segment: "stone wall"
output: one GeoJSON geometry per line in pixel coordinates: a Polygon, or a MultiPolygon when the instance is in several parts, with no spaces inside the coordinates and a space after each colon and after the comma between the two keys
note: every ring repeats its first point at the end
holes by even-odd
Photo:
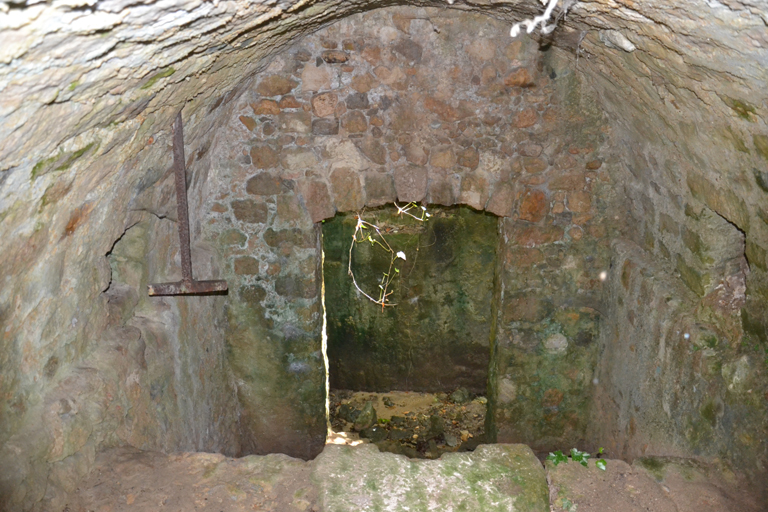
{"type": "Polygon", "coordinates": [[[308,408],[299,415],[295,404],[253,427],[253,439],[265,438],[265,429],[296,433],[320,431],[320,423],[307,414],[320,410],[322,384],[318,338],[304,337],[285,354],[285,329],[298,327],[302,333],[316,333],[320,323],[317,275],[311,272],[320,259],[311,225],[335,214],[400,201],[439,205],[463,204],[504,218],[499,254],[503,262],[493,301],[500,318],[493,318],[490,432],[499,432],[499,440],[530,443],[540,450],[584,441],[599,332],[600,272],[608,267],[612,193],[609,162],[604,163],[605,125],[601,112],[573,72],[572,63],[526,39],[505,40],[506,26],[487,17],[436,10],[403,8],[353,16],[307,38],[274,59],[243,94],[214,147],[215,180],[223,184],[208,203],[207,239],[217,241],[238,294],[232,298],[230,323],[237,329],[253,329],[251,346],[232,354],[241,390],[252,382],[254,400],[243,411],[275,409],[299,396],[298,388],[314,390],[292,403],[308,408]],[[261,371],[255,362],[246,368],[238,361],[257,356],[280,363],[261,371]],[[243,287],[256,283],[258,292],[246,317],[243,287]],[[303,375],[289,378],[295,363],[308,367],[303,375]],[[258,342],[258,337],[271,336],[271,343],[258,342]]]}
{"type": "MultiPolygon", "coordinates": [[[[93,375],[82,370],[93,347],[106,347],[108,323],[109,251],[134,220],[133,209],[172,219],[161,206],[173,203],[173,190],[165,176],[170,164],[169,127],[183,107],[196,213],[211,211],[213,195],[203,192],[212,139],[240,115],[254,117],[241,104],[236,117],[229,115],[255,72],[262,71],[274,55],[325,24],[382,3],[371,1],[253,1],[244,6],[233,0],[210,2],[145,2],[140,6],[102,0],[81,9],[68,3],[23,3],[0,0],[0,268],[5,280],[0,293],[0,494],[10,510],[31,509],[47,494],[74,484],[74,477],[90,469],[91,452],[126,418],[125,409],[107,408],[104,422],[79,416],[92,432],[83,445],[84,429],[62,429],[52,435],[40,428],[44,404],[60,404],[59,384],[73,374],[93,375]],[[68,445],[78,450],[58,463],[48,460],[55,446],[68,445]]],[[[726,410],[742,410],[740,403],[754,404],[756,414],[737,416],[755,432],[765,421],[766,374],[764,364],[768,303],[765,254],[768,244],[765,205],[767,140],[765,7],[757,0],[699,3],[652,0],[619,3],[598,0],[574,4],[550,39],[539,39],[543,47],[552,44],[580,79],[595,90],[601,108],[607,112],[614,157],[595,144],[613,176],[613,188],[627,207],[616,214],[625,226],[621,233],[669,272],[657,275],[674,280],[685,271],[687,283],[702,283],[712,268],[695,254],[696,238],[675,244],[675,231],[694,231],[699,220],[686,214],[686,203],[698,217],[705,207],[742,230],[748,264],[745,305],[741,310],[742,341],[724,364],[746,358],[755,386],[733,396],[720,387],[717,395],[731,398],[726,410]]],[[[735,436],[730,422],[715,423],[716,443],[697,447],[701,455],[719,455],[765,481],[765,455],[749,436],[735,436]],[[729,437],[738,440],[738,449],[717,451],[729,437]]],[[[511,23],[538,11],[539,2],[490,3],[470,0],[449,5],[442,0],[418,2],[448,12],[483,11],[511,23]]],[[[656,417],[634,422],[626,415],[607,415],[595,443],[604,444],[627,433],[653,428],[656,417]]],[[[188,313],[207,326],[216,326],[209,303],[201,302],[188,313]]],[[[239,444],[224,428],[220,442],[200,445],[238,451],[239,444]]],[[[179,420],[166,430],[166,439],[193,439],[179,420]]],[[[623,410],[625,395],[616,388],[599,402],[623,410]]],[[[627,454],[642,452],[645,441],[629,435],[627,454]]],[[[123,395],[132,384],[120,373],[113,388],[123,395]]],[[[88,398],[88,387],[74,386],[66,396],[88,398]]],[[[168,270],[147,277],[153,281],[170,279],[172,264],[167,260],[168,270]]],[[[186,330],[194,347],[214,348],[198,341],[196,332],[186,330]]],[[[627,327],[623,323],[601,328],[601,336],[627,327]]],[[[193,239],[199,240],[204,228],[193,220],[193,239]]],[[[693,445],[681,441],[675,448],[690,454],[693,445]]],[[[701,408],[693,395],[687,396],[691,411],[701,408]]],[[[501,48],[509,41],[502,32],[494,41],[501,48]]],[[[600,338],[603,352],[617,338],[600,338]]],[[[689,360],[682,358],[672,365],[682,372],[689,360]]],[[[630,366],[634,352],[618,351],[630,366]]],[[[224,418],[236,417],[239,408],[231,406],[224,418]]],[[[580,164],[596,159],[579,151],[580,164]]],[[[664,452],[664,446],[649,444],[647,451],[664,452]]],[[[223,258],[210,267],[227,271],[223,258]]],[[[711,274],[708,283],[719,283],[722,274],[711,274]]],[[[195,325],[178,319],[163,325],[195,325]]],[[[234,397],[234,378],[225,392],[234,397]]],[[[555,254],[559,242],[544,247],[555,254]]],[[[167,244],[174,243],[169,226],[167,244]]],[[[96,386],[100,398],[107,388],[96,386]]]]}

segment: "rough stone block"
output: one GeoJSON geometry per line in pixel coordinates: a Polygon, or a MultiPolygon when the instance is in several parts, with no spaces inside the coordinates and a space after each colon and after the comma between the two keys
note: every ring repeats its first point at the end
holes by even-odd
{"type": "Polygon", "coordinates": [[[406,38],[400,40],[391,47],[398,54],[404,57],[408,62],[417,64],[421,62],[422,54],[423,50],[421,45],[411,39],[404,39],[406,38]]]}
{"type": "Polygon", "coordinates": [[[538,112],[533,108],[529,108],[522,111],[515,116],[513,120],[513,125],[518,128],[527,128],[533,126],[538,120],[538,112]]]}
{"type": "Polygon", "coordinates": [[[328,141],[325,147],[328,158],[331,163],[331,169],[347,169],[361,171],[370,168],[370,163],[362,154],[352,141],[348,140],[342,140],[334,139],[328,141]]]}
{"type": "Polygon", "coordinates": [[[457,163],[462,166],[471,169],[475,169],[478,167],[480,159],[478,151],[473,147],[469,147],[458,151],[457,156],[457,163]]]}
{"type": "Polygon", "coordinates": [[[578,213],[585,213],[590,211],[591,207],[591,194],[586,191],[571,191],[567,197],[567,204],[570,211],[578,213]]]}
{"type": "Polygon", "coordinates": [[[443,168],[451,168],[456,165],[457,161],[456,156],[451,146],[435,147],[431,152],[430,161],[431,166],[443,168]]]}
{"type": "Polygon", "coordinates": [[[368,159],[377,164],[382,165],[386,165],[386,156],[387,154],[386,149],[376,138],[365,137],[357,146],[360,150],[368,159]]]}
{"type": "Polygon", "coordinates": [[[255,115],[276,115],[280,113],[280,109],[277,102],[273,100],[267,99],[262,99],[255,103],[250,104],[251,108],[254,112],[255,115]]]}
{"type": "Polygon", "coordinates": [[[253,131],[256,127],[256,121],[252,118],[248,116],[239,116],[239,119],[244,126],[250,131],[253,131]]]}
{"type": "Polygon", "coordinates": [[[280,109],[298,109],[303,107],[303,103],[296,99],[295,96],[289,95],[284,97],[279,101],[278,105],[280,109]]]}
{"type": "Polygon", "coordinates": [[[509,216],[511,214],[514,201],[515,200],[513,187],[509,183],[503,182],[505,183],[497,184],[486,207],[486,210],[498,216],[505,217],[509,216]]]}
{"type": "Polygon", "coordinates": [[[467,54],[479,61],[487,61],[492,59],[495,55],[496,45],[491,40],[482,38],[484,39],[475,39],[466,49],[467,54]]]}
{"type": "Polygon", "coordinates": [[[333,192],[334,202],[338,211],[358,211],[366,204],[363,195],[363,190],[360,181],[360,173],[353,171],[341,169],[331,173],[330,177],[330,181],[333,192]]]}
{"type": "Polygon", "coordinates": [[[278,126],[281,131],[289,133],[310,133],[311,129],[311,114],[307,112],[281,112],[277,119],[278,126]]]}
{"type": "Polygon", "coordinates": [[[258,145],[252,147],[250,151],[251,163],[258,169],[269,169],[274,167],[278,164],[279,158],[279,154],[275,149],[268,145],[258,145]]]}
{"type": "Polygon", "coordinates": [[[547,169],[548,165],[547,161],[541,158],[531,158],[527,157],[523,159],[523,166],[526,172],[533,174],[541,173],[547,169]]]}
{"type": "Polygon", "coordinates": [[[318,180],[307,179],[299,182],[299,190],[304,200],[304,204],[311,217],[313,223],[321,222],[320,221],[334,216],[336,212],[326,183],[318,180]]]}
{"type": "Polygon", "coordinates": [[[349,58],[348,54],[346,52],[337,50],[327,50],[322,53],[322,58],[326,63],[333,64],[339,64],[347,62],[349,58]]]}
{"type": "Polygon", "coordinates": [[[367,109],[370,105],[367,93],[355,93],[347,96],[345,103],[348,109],[352,110],[357,109],[367,109]]]}
{"type": "Polygon", "coordinates": [[[511,296],[505,299],[503,307],[505,322],[522,322],[535,323],[543,320],[552,313],[553,307],[551,303],[546,300],[528,293],[511,296]]]}
{"type": "Polygon", "coordinates": [[[327,93],[319,94],[313,97],[311,101],[314,114],[319,117],[327,117],[334,114],[338,101],[338,97],[335,93],[329,92],[327,93]]]}
{"type": "Polygon", "coordinates": [[[404,202],[420,202],[425,198],[427,191],[427,170],[422,167],[409,166],[405,167],[399,167],[394,170],[394,179],[398,200],[404,202]]]}
{"type": "Polygon", "coordinates": [[[319,67],[312,64],[306,64],[301,75],[301,80],[302,84],[301,88],[303,92],[312,92],[319,91],[331,88],[330,76],[326,67],[325,66],[319,67]]]}
{"type": "Polygon", "coordinates": [[[534,82],[531,73],[525,68],[518,68],[510,73],[504,80],[504,84],[510,87],[530,87],[534,85],[534,82]]]}
{"type": "Polygon", "coordinates": [[[291,299],[303,298],[304,299],[310,299],[316,297],[318,293],[317,281],[314,276],[292,276],[281,276],[276,279],[275,284],[275,292],[279,295],[291,299]]]}
{"type": "Polygon", "coordinates": [[[416,460],[381,452],[373,445],[345,446],[328,445],[315,461],[312,478],[319,483],[320,509],[338,512],[355,512],[379,510],[406,510],[411,507],[415,509],[458,510],[493,512],[549,512],[548,489],[544,470],[529,447],[522,445],[480,445],[474,452],[445,454],[438,460],[416,460]]]}
{"type": "Polygon", "coordinates": [[[473,173],[464,177],[461,183],[459,202],[467,205],[478,210],[484,209],[489,197],[489,182],[486,176],[480,173],[473,173]]]}
{"type": "Polygon", "coordinates": [[[246,192],[253,195],[274,195],[279,194],[285,191],[283,182],[279,177],[267,172],[262,172],[249,179],[246,184],[246,192]]]}
{"type": "Polygon", "coordinates": [[[523,194],[521,203],[519,209],[519,217],[520,219],[532,222],[537,222],[543,219],[547,214],[549,207],[547,196],[542,190],[534,190],[528,189],[523,194]]]}
{"type": "Polygon", "coordinates": [[[237,220],[249,223],[264,223],[267,221],[268,213],[267,205],[262,202],[257,202],[250,199],[244,200],[236,200],[231,203],[232,210],[237,220]]]}
{"type": "Polygon", "coordinates": [[[313,119],[311,127],[311,133],[314,135],[328,136],[329,135],[337,135],[339,132],[339,120],[334,118],[335,119],[313,119]]]}
{"type": "Polygon", "coordinates": [[[539,156],[543,150],[542,146],[532,143],[523,143],[518,146],[518,151],[522,156],[534,158],[539,156]]]}
{"type": "Polygon", "coordinates": [[[406,160],[410,163],[421,166],[427,164],[429,157],[429,149],[425,150],[423,145],[413,142],[407,144],[403,147],[405,152],[406,160]]]}
{"type": "Polygon", "coordinates": [[[253,257],[249,256],[242,256],[244,257],[239,257],[234,260],[234,270],[235,274],[242,275],[257,275],[259,272],[259,261],[253,257]]]}
{"type": "Polygon", "coordinates": [[[240,246],[245,243],[247,239],[246,235],[239,231],[235,229],[230,229],[225,231],[219,235],[219,244],[226,246],[240,246]]]}
{"type": "Polygon", "coordinates": [[[397,200],[394,181],[392,175],[387,173],[373,172],[369,172],[365,174],[365,188],[366,206],[375,207],[393,203],[397,200]]]}
{"type": "Polygon", "coordinates": [[[550,190],[565,190],[570,191],[581,190],[586,184],[586,178],[583,172],[577,172],[568,172],[552,178],[549,182],[549,186],[550,190]]]}
{"type": "Polygon", "coordinates": [[[428,196],[430,204],[437,204],[447,206],[455,204],[454,192],[450,178],[442,174],[430,173],[428,187],[428,196]]]}
{"type": "Polygon", "coordinates": [[[287,170],[313,169],[319,162],[318,159],[310,149],[298,148],[293,149],[282,150],[280,159],[282,167],[287,170]]]}
{"type": "Polygon", "coordinates": [[[364,114],[359,111],[350,111],[342,119],[342,126],[348,133],[362,133],[366,131],[368,127],[367,120],[364,114]]]}
{"type": "Polygon", "coordinates": [[[298,85],[297,82],[289,78],[279,75],[271,75],[262,79],[256,89],[259,94],[266,97],[280,96],[288,93],[298,85]]]}

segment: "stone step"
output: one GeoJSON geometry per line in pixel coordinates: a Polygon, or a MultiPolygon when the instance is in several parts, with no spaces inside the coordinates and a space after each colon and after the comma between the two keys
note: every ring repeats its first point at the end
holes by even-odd
{"type": "Polygon", "coordinates": [[[168,455],[121,447],[98,454],[94,471],[69,498],[67,511],[127,512],[192,511],[354,512],[379,511],[575,512],[600,511],[756,512],[763,509],[739,492],[737,477],[722,467],[683,459],[662,458],[637,460],[632,466],[619,460],[608,460],[606,472],[595,468],[593,460],[586,468],[574,462],[543,466],[528,446],[507,444],[481,445],[473,452],[444,454],[439,460],[420,460],[378,451],[374,445],[351,446],[328,445],[314,461],[304,461],[279,454],[232,459],[219,454],[191,453],[168,455]]]}

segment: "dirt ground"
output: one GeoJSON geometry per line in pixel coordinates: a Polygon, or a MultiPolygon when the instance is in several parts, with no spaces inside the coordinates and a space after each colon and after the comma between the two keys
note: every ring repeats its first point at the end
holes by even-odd
{"type": "Polygon", "coordinates": [[[330,415],[332,432],[327,442],[331,444],[347,444],[374,443],[382,451],[401,454],[413,458],[424,458],[435,459],[448,452],[471,451],[484,441],[484,428],[487,400],[481,396],[473,396],[462,389],[449,395],[445,393],[423,393],[396,391],[385,393],[355,392],[340,390],[330,390],[330,415]],[[367,403],[371,403],[376,417],[365,421],[360,421],[367,403]]]}

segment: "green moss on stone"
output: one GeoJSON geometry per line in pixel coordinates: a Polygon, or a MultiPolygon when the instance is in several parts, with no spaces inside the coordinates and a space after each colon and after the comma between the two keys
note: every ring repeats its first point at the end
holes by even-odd
{"type": "Polygon", "coordinates": [[[81,84],[77,81],[73,81],[73,82],[69,84],[68,89],[69,91],[73,91],[81,84]]]}
{"type": "Polygon", "coordinates": [[[768,161],[768,135],[760,134],[753,134],[753,142],[758,153],[761,156],[768,161]]]}
{"type": "Polygon", "coordinates": [[[643,457],[636,459],[636,462],[651,473],[658,481],[663,480],[665,473],[665,467],[666,465],[664,461],[657,458],[649,457],[643,457]]]}
{"type": "Polygon", "coordinates": [[[32,169],[31,178],[34,181],[42,172],[42,171],[55,162],[59,159],[61,155],[60,154],[38,161],[32,169]]]}
{"type": "Polygon", "coordinates": [[[175,73],[175,69],[173,67],[169,67],[163,70],[162,70],[151,77],[141,88],[143,90],[151,88],[158,80],[164,78],[169,77],[175,73]]]}
{"type": "Polygon", "coordinates": [[[708,402],[701,407],[699,411],[701,415],[713,428],[716,427],[718,409],[717,405],[713,400],[709,400],[708,402]]]}
{"type": "Polygon", "coordinates": [[[678,255],[677,260],[677,268],[684,283],[699,296],[704,296],[706,287],[709,283],[709,276],[700,272],[694,268],[688,265],[682,257],[678,255]]]}
{"type": "Polygon", "coordinates": [[[94,141],[86,146],[72,153],[65,159],[63,163],[58,166],[53,170],[58,171],[62,171],[70,168],[73,163],[91,149],[95,146],[98,148],[98,146],[94,141]]]}
{"type": "Polygon", "coordinates": [[[732,98],[728,97],[723,97],[723,100],[740,118],[750,122],[754,121],[753,117],[756,113],[756,108],[750,104],[745,101],[732,98]]]}

